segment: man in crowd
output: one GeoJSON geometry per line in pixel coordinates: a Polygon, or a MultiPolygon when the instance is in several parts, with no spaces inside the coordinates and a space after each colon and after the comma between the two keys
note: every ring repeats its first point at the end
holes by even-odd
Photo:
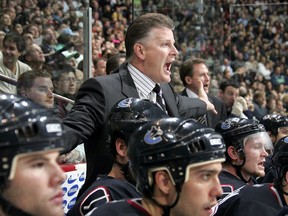
{"type": "MultiPolygon", "coordinates": [[[[26,64],[18,60],[18,59],[21,55],[21,54],[25,49],[25,43],[22,37],[19,35],[15,33],[9,33],[7,34],[6,34],[3,40],[3,47],[2,52],[3,56],[0,60],[0,74],[4,75],[10,78],[17,80],[20,75],[26,71],[31,70],[31,68],[26,64]]],[[[3,81],[0,81],[0,93],[7,93],[16,94],[16,86],[13,85],[3,81]]]]}
{"type": "Polygon", "coordinates": [[[20,75],[17,84],[17,94],[31,99],[35,102],[51,110],[54,106],[54,93],[53,95],[54,87],[52,81],[51,75],[46,71],[44,70],[30,70],[20,75]]]}
{"type": "Polygon", "coordinates": [[[167,117],[167,115],[160,107],[148,100],[136,98],[127,98],[116,103],[112,109],[108,119],[108,125],[110,133],[109,144],[114,160],[112,168],[108,175],[98,175],[97,180],[81,195],[83,196],[77,198],[77,201],[73,207],[69,211],[67,215],[72,216],[84,215],[93,209],[96,208],[105,203],[126,198],[139,198],[141,196],[134,186],[135,182],[129,169],[129,165],[127,153],[129,137],[133,131],[142,125],[154,119],[159,119],[162,117],[167,117]]]}
{"type": "Polygon", "coordinates": [[[35,43],[32,43],[26,47],[25,52],[23,56],[23,62],[24,62],[29,65],[32,69],[36,70],[40,70],[45,69],[45,57],[42,50],[40,46],[35,43]]]}
{"type": "Polygon", "coordinates": [[[241,187],[247,184],[257,184],[256,177],[263,177],[265,174],[264,167],[265,159],[268,154],[265,150],[273,148],[272,143],[263,125],[251,119],[248,119],[235,117],[221,121],[216,125],[215,130],[223,136],[226,146],[226,160],[223,164],[223,169],[219,178],[224,192],[222,198],[223,198],[228,194],[241,187]]]}
{"type": "Polygon", "coordinates": [[[62,123],[48,110],[24,97],[7,94],[0,94],[1,119],[0,128],[0,156],[1,160],[0,175],[1,192],[0,199],[0,215],[30,215],[45,216],[49,215],[58,216],[64,216],[64,212],[62,206],[63,202],[61,184],[65,180],[65,176],[62,170],[56,161],[56,159],[65,145],[63,139],[64,133],[62,123]]]}
{"type": "Polygon", "coordinates": [[[108,203],[101,206],[90,215],[122,215],[124,211],[128,215],[151,215],[155,216],[170,215],[174,216],[178,215],[209,216],[212,212],[212,208],[217,202],[217,197],[221,196],[222,192],[218,177],[221,170],[221,164],[225,159],[225,145],[221,135],[217,133],[212,129],[198,123],[192,119],[170,118],[166,118],[148,123],[137,129],[130,137],[128,147],[128,154],[131,164],[132,173],[136,180],[136,185],[143,195],[143,199],[131,199],[108,203]]]}
{"type": "MultiPolygon", "coordinates": [[[[209,71],[203,59],[194,58],[194,59],[190,58],[183,63],[180,68],[180,77],[185,88],[182,92],[182,95],[187,96],[193,98],[198,98],[199,86],[199,79],[203,83],[203,87],[207,95],[209,92],[210,82],[210,78],[209,71]]],[[[217,98],[212,96],[207,96],[211,102],[215,107],[217,114],[211,112],[207,112],[207,114],[201,117],[196,120],[200,123],[203,123],[212,128],[215,128],[216,124],[221,120],[225,120],[227,117],[226,109],[223,102],[217,98]],[[201,121],[202,117],[203,118],[202,122],[201,121]]]]}
{"type": "Polygon", "coordinates": [[[198,99],[181,96],[175,93],[172,86],[169,83],[171,79],[171,67],[178,53],[174,43],[173,28],[174,28],[172,20],[163,14],[153,13],[148,13],[137,18],[128,28],[125,40],[126,50],[126,57],[127,63],[122,64],[115,74],[96,77],[89,79],[83,83],[78,92],[74,106],[64,120],[64,124],[72,129],[75,133],[71,135],[69,143],[74,146],[84,141],[87,161],[87,178],[79,194],[94,182],[95,177],[100,173],[107,173],[111,170],[113,159],[106,146],[107,134],[107,128],[105,122],[111,109],[115,103],[124,98],[131,97],[146,99],[156,102],[165,106],[164,108],[170,116],[198,117],[204,114],[209,110],[214,110],[214,105],[210,103],[202,86],[201,93],[198,99]]]}

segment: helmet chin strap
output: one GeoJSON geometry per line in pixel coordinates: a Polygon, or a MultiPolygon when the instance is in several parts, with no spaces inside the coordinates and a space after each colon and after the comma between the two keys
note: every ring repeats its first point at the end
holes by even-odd
{"type": "Polygon", "coordinates": [[[0,195],[0,202],[3,212],[7,214],[7,215],[16,216],[32,216],[32,215],[27,213],[11,204],[10,202],[5,199],[4,199],[2,195],[0,195]]]}
{"type": "Polygon", "coordinates": [[[177,191],[177,193],[176,191],[177,195],[176,199],[172,205],[163,205],[161,204],[157,201],[151,197],[150,198],[155,204],[163,209],[163,215],[161,216],[169,216],[170,214],[170,209],[172,209],[178,202],[180,194],[181,193],[177,191]]]}
{"type": "Polygon", "coordinates": [[[233,164],[231,165],[236,169],[236,173],[239,178],[240,176],[240,178],[244,183],[248,183],[248,181],[244,178],[242,174],[241,169],[244,165],[246,161],[246,158],[244,152],[242,153],[243,163],[241,165],[237,165],[233,164]]]}
{"type": "Polygon", "coordinates": [[[114,160],[114,164],[115,162],[120,168],[122,172],[122,173],[127,181],[132,184],[135,185],[136,185],[136,181],[133,176],[130,170],[130,163],[128,162],[125,164],[123,164],[119,162],[116,160],[114,160]]]}

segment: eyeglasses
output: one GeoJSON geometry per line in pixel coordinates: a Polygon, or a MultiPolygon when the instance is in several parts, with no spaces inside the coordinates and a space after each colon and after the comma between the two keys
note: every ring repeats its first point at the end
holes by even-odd
{"type": "Polygon", "coordinates": [[[76,82],[76,78],[74,77],[67,77],[65,78],[58,81],[61,81],[66,82],[66,83],[70,82],[74,82],[72,83],[76,82]]]}

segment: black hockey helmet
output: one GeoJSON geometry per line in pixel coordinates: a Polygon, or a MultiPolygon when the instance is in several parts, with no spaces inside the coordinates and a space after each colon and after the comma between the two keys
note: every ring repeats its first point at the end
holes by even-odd
{"type": "Polygon", "coordinates": [[[137,182],[137,186],[144,195],[151,196],[152,192],[153,178],[153,172],[159,170],[166,170],[169,174],[176,188],[179,192],[183,183],[189,179],[189,171],[190,167],[203,165],[214,162],[225,162],[225,145],[221,135],[217,133],[212,129],[198,123],[192,119],[170,118],[165,118],[157,121],[153,121],[138,128],[131,136],[129,140],[128,155],[131,163],[132,171],[137,182]]]}
{"type": "Polygon", "coordinates": [[[57,118],[55,118],[52,112],[28,99],[20,96],[8,94],[0,94],[0,156],[1,160],[0,175],[0,179],[1,185],[5,184],[6,180],[12,180],[14,175],[13,169],[16,165],[18,156],[22,154],[28,154],[43,151],[61,151],[64,147],[64,141],[62,137],[63,133],[63,127],[61,121],[57,118]]]}
{"type": "Polygon", "coordinates": [[[278,140],[275,145],[273,157],[272,158],[273,164],[277,172],[276,171],[277,176],[274,180],[274,183],[275,187],[282,189],[283,193],[286,193],[284,194],[288,195],[283,189],[283,179],[285,179],[286,173],[288,170],[288,136],[285,136],[278,140]]]}
{"type": "Polygon", "coordinates": [[[286,136],[280,139],[276,142],[274,150],[273,159],[274,164],[278,167],[288,167],[288,136],[286,136]]]}
{"type": "Polygon", "coordinates": [[[234,146],[238,149],[239,148],[243,149],[244,148],[243,143],[243,139],[250,135],[261,132],[266,132],[264,126],[257,121],[255,120],[243,118],[233,117],[234,118],[229,118],[225,120],[218,122],[215,128],[215,131],[219,132],[223,137],[225,141],[226,145],[226,147],[230,146],[234,146]],[[240,147],[239,144],[239,140],[240,142],[240,147]]]}
{"type": "Polygon", "coordinates": [[[126,98],[119,101],[113,106],[108,117],[108,126],[112,135],[114,132],[121,133],[126,142],[128,142],[128,138],[135,129],[151,120],[163,118],[168,116],[159,106],[152,102],[146,99],[133,98],[129,97],[131,98],[126,98]]]}
{"type": "Polygon", "coordinates": [[[263,124],[267,132],[268,131],[272,131],[270,132],[274,135],[277,135],[278,133],[278,128],[284,127],[288,127],[288,117],[286,116],[282,116],[278,114],[266,114],[261,118],[260,123],[263,124]]]}

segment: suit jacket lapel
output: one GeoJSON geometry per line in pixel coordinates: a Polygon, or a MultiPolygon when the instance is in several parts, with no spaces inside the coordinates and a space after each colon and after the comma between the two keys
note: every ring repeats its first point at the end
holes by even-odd
{"type": "Polygon", "coordinates": [[[173,87],[169,85],[171,84],[160,84],[162,91],[162,95],[165,101],[166,106],[169,116],[173,116],[178,117],[179,115],[177,107],[176,103],[175,105],[174,93],[171,88],[173,87]]]}
{"type": "Polygon", "coordinates": [[[122,94],[126,96],[127,97],[132,97],[139,98],[139,95],[135,85],[131,76],[127,68],[127,66],[126,64],[122,64],[119,69],[119,75],[122,88],[122,94]]]}

